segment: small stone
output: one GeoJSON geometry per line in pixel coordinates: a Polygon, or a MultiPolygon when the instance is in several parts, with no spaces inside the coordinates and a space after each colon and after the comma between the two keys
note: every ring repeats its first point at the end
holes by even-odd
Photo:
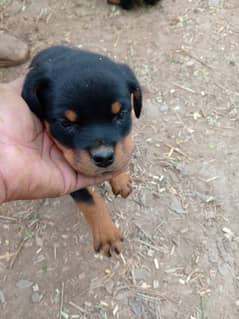
{"type": "Polygon", "coordinates": [[[31,281],[22,279],[23,280],[19,280],[16,284],[16,287],[22,289],[31,287],[33,285],[33,281],[32,283],[31,281]]]}
{"type": "Polygon", "coordinates": [[[153,280],[153,288],[155,289],[159,288],[159,281],[157,280],[153,280]]]}
{"type": "Polygon", "coordinates": [[[194,66],[195,64],[193,60],[189,60],[186,64],[188,66],[194,66]]]}
{"type": "Polygon", "coordinates": [[[224,1],[225,0],[208,0],[208,5],[211,6],[219,6],[223,5],[224,1]]]}
{"type": "Polygon", "coordinates": [[[151,285],[150,285],[145,282],[144,282],[139,286],[144,289],[148,289],[151,288],[151,285]]]}
{"type": "Polygon", "coordinates": [[[110,281],[105,284],[105,288],[108,294],[112,294],[114,289],[114,281],[110,281]]]}
{"type": "Polygon", "coordinates": [[[223,227],[222,230],[227,238],[230,239],[232,239],[234,237],[234,233],[228,228],[227,227],[223,227]]]}
{"type": "Polygon", "coordinates": [[[222,263],[224,264],[219,264],[218,266],[218,270],[220,274],[224,277],[225,277],[232,271],[231,266],[227,263],[222,263]]]}
{"type": "Polygon", "coordinates": [[[182,206],[180,201],[175,197],[173,197],[173,200],[172,198],[170,209],[176,213],[179,214],[184,214],[186,213],[182,206]]]}
{"type": "Polygon", "coordinates": [[[160,103],[160,109],[159,107],[160,111],[160,112],[164,113],[168,111],[169,109],[168,105],[166,103],[162,103],[161,105],[160,103]]]}
{"type": "Polygon", "coordinates": [[[39,287],[38,284],[35,284],[32,286],[33,292],[38,292],[39,291],[39,287]]]}
{"type": "Polygon", "coordinates": [[[64,319],[68,319],[69,318],[69,314],[68,314],[65,312],[61,311],[61,315],[64,319]]]}
{"type": "Polygon", "coordinates": [[[147,280],[145,279],[149,278],[149,272],[146,270],[142,268],[138,268],[134,269],[134,274],[135,280],[147,280]]]}
{"type": "Polygon", "coordinates": [[[153,257],[155,253],[156,252],[152,249],[150,249],[147,251],[147,255],[151,257],[153,257]]]}
{"type": "Polygon", "coordinates": [[[184,280],[180,278],[179,281],[180,284],[185,285],[185,280],[184,280]]]}
{"type": "Polygon", "coordinates": [[[43,296],[43,295],[38,292],[33,292],[32,297],[31,298],[33,303],[38,303],[42,300],[43,296]]]}
{"type": "Polygon", "coordinates": [[[141,300],[139,300],[135,298],[133,299],[129,299],[129,306],[131,310],[135,315],[138,319],[139,318],[143,317],[144,311],[144,307],[141,300]]]}
{"type": "Polygon", "coordinates": [[[5,297],[3,292],[0,288],[0,304],[2,304],[6,303],[5,297]]]}

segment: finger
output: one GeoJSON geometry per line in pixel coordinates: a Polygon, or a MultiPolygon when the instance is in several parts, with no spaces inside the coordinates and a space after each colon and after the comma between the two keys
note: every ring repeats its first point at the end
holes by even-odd
{"type": "Polygon", "coordinates": [[[14,90],[17,94],[21,95],[22,90],[25,78],[25,75],[24,75],[22,76],[21,76],[13,81],[7,84],[8,86],[14,90]]]}

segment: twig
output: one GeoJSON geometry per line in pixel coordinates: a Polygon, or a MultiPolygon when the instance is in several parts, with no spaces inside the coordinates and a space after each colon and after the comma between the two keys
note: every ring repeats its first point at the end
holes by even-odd
{"type": "Polygon", "coordinates": [[[60,302],[59,315],[59,319],[63,318],[62,317],[63,302],[64,300],[64,282],[62,282],[61,287],[61,298],[60,302]]]}
{"type": "Polygon", "coordinates": [[[180,49],[182,50],[178,50],[185,55],[189,56],[190,57],[205,67],[211,70],[213,70],[213,68],[212,67],[208,65],[197,57],[193,55],[185,49],[183,48],[180,49]]]}
{"type": "Polygon", "coordinates": [[[177,83],[173,83],[175,86],[181,89],[191,93],[196,94],[197,92],[196,91],[192,89],[181,85],[177,83]]]}
{"type": "Polygon", "coordinates": [[[201,319],[205,319],[204,310],[203,299],[201,295],[200,300],[200,310],[201,314],[200,312],[201,319]]]}
{"type": "Polygon", "coordinates": [[[154,242],[149,234],[148,234],[143,230],[141,226],[136,223],[134,223],[136,227],[140,230],[147,239],[151,241],[151,243],[155,244],[154,243],[154,242]]]}
{"type": "Polygon", "coordinates": [[[175,147],[169,144],[165,143],[163,144],[172,150],[187,158],[188,159],[190,159],[190,157],[185,153],[177,147],[175,147]]]}
{"type": "Polygon", "coordinates": [[[160,253],[161,250],[155,246],[144,241],[139,239],[136,239],[135,241],[140,243],[148,247],[154,249],[152,250],[159,251],[160,253]]]}
{"type": "Polygon", "coordinates": [[[6,253],[5,255],[0,255],[0,260],[5,260],[5,258],[8,262],[9,261],[11,257],[15,255],[15,253],[11,253],[7,252],[6,253]]]}
{"type": "Polygon", "coordinates": [[[10,269],[12,269],[15,263],[17,258],[19,255],[25,244],[30,238],[28,237],[24,237],[21,241],[17,249],[16,254],[15,252],[7,268],[10,269]]]}
{"type": "Polygon", "coordinates": [[[70,305],[77,310],[83,313],[87,313],[87,311],[78,305],[71,301],[69,301],[69,305],[70,305]]]}
{"type": "Polygon", "coordinates": [[[5,220],[3,221],[13,222],[17,222],[17,218],[9,217],[1,215],[0,214],[0,219],[5,220]]]}

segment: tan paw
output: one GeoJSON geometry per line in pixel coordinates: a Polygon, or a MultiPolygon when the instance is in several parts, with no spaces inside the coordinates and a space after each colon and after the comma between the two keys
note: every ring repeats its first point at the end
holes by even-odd
{"type": "Polygon", "coordinates": [[[94,227],[93,232],[94,244],[94,248],[96,252],[101,252],[106,256],[111,257],[113,253],[120,254],[122,249],[122,243],[124,239],[118,228],[112,223],[104,223],[104,220],[102,223],[98,223],[98,225],[94,227]]]}
{"type": "Polygon", "coordinates": [[[128,196],[132,191],[132,181],[129,175],[125,173],[123,173],[111,179],[110,182],[112,189],[113,193],[116,195],[120,195],[124,198],[128,197],[128,196]]]}

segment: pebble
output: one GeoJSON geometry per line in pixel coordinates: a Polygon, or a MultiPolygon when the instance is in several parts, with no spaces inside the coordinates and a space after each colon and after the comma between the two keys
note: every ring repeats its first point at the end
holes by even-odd
{"type": "Polygon", "coordinates": [[[135,280],[147,280],[145,279],[149,278],[149,272],[147,270],[143,269],[139,269],[141,268],[137,269],[134,269],[134,274],[135,280]]]}
{"type": "Polygon", "coordinates": [[[159,281],[158,280],[154,280],[153,283],[153,288],[155,289],[159,288],[159,281]]]}
{"type": "Polygon", "coordinates": [[[33,292],[32,296],[31,297],[33,303],[38,303],[42,300],[43,296],[43,295],[38,292],[33,292]]]}
{"type": "Polygon", "coordinates": [[[19,280],[16,284],[16,287],[22,289],[31,287],[33,285],[33,281],[32,283],[31,281],[22,279],[23,280],[19,280]]]}
{"type": "Polygon", "coordinates": [[[219,6],[223,5],[224,1],[225,0],[208,0],[208,5],[211,6],[219,6]]]}
{"type": "Polygon", "coordinates": [[[173,198],[172,199],[170,209],[176,213],[179,214],[185,214],[185,211],[182,206],[180,201],[175,197],[173,198]]]}
{"type": "Polygon", "coordinates": [[[5,297],[3,292],[0,288],[0,304],[2,304],[6,303],[5,297]]]}
{"type": "Polygon", "coordinates": [[[39,291],[39,287],[38,284],[35,284],[32,286],[33,292],[38,292],[39,291]]]}
{"type": "Polygon", "coordinates": [[[162,103],[160,106],[160,112],[162,112],[163,113],[168,111],[169,110],[169,106],[165,103],[162,103]]]}
{"type": "Polygon", "coordinates": [[[139,318],[143,316],[144,312],[144,307],[141,300],[139,300],[135,298],[133,299],[129,299],[129,306],[131,310],[135,315],[135,316],[139,318]]]}

